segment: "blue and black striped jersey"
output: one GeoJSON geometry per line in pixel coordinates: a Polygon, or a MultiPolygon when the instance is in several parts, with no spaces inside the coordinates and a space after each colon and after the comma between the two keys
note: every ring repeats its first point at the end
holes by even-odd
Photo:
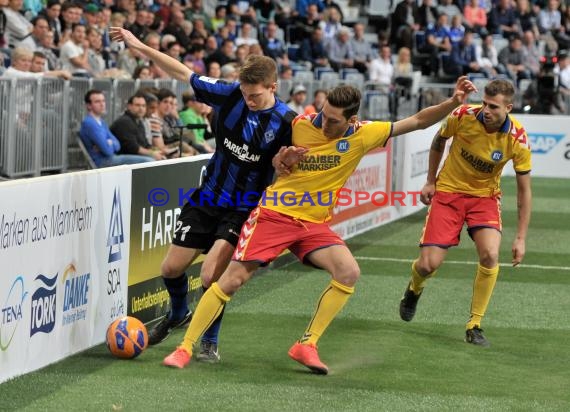
{"type": "Polygon", "coordinates": [[[281,146],[290,146],[292,142],[292,121],[297,114],[276,97],[276,103],[272,108],[258,111],[249,111],[237,82],[231,83],[193,74],[189,80],[197,100],[207,104],[212,107],[215,113],[215,122],[213,126],[216,138],[216,151],[207,166],[201,187],[192,196],[195,202],[199,201],[200,192],[206,192],[214,205],[242,210],[250,210],[257,205],[260,196],[273,179],[272,159],[281,146]]]}

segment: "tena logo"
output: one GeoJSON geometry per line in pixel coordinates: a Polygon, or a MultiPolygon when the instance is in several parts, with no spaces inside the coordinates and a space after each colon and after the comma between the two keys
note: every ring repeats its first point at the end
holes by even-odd
{"type": "Polygon", "coordinates": [[[12,284],[1,307],[0,338],[0,351],[6,351],[10,345],[17,329],[17,328],[23,317],[22,309],[24,300],[28,293],[24,289],[24,281],[22,276],[18,276],[12,284]]]}

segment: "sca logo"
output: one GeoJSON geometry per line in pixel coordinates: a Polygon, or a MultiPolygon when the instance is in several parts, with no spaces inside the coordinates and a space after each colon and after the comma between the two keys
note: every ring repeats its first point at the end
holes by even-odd
{"type": "Polygon", "coordinates": [[[20,322],[22,321],[23,315],[22,309],[24,300],[28,293],[24,288],[24,281],[22,276],[18,276],[14,281],[9,289],[1,308],[0,339],[0,351],[6,351],[10,345],[20,322]]]}
{"type": "Polygon", "coordinates": [[[64,272],[62,278],[62,282],[64,287],[63,310],[63,326],[86,318],[88,301],[89,301],[90,279],[90,273],[78,274],[74,265],[69,263],[64,272]]]}
{"type": "Polygon", "coordinates": [[[56,300],[57,285],[56,283],[58,275],[56,274],[53,278],[49,278],[41,274],[35,278],[35,282],[39,282],[40,284],[32,296],[31,303],[31,316],[30,337],[39,332],[49,333],[54,329],[56,318],[56,300]]]}
{"type": "Polygon", "coordinates": [[[121,245],[124,241],[124,235],[122,215],[121,201],[119,189],[117,187],[114,192],[110,219],[107,240],[107,247],[109,247],[109,252],[108,263],[116,262],[121,259],[121,245]]]}
{"type": "Polygon", "coordinates": [[[553,134],[533,133],[529,133],[530,140],[532,153],[541,154],[546,154],[556,146],[565,136],[565,134],[553,134]]]}
{"type": "Polygon", "coordinates": [[[348,151],[350,146],[349,142],[346,140],[341,140],[337,142],[336,147],[337,151],[340,153],[344,153],[348,151]]]}

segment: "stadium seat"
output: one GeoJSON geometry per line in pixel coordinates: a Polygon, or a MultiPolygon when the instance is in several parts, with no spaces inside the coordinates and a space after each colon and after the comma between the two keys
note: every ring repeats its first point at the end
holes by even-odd
{"type": "Polygon", "coordinates": [[[88,167],[88,169],[96,169],[97,167],[91,157],[79,135],[78,133],[76,136],[77,143],[84,157],[88,167]]]}

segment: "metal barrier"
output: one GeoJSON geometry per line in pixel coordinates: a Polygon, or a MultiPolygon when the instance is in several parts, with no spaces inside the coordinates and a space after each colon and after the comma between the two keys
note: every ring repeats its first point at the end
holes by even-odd
{"type": "MultiPolygon", "coordinates": [[[[0,173],[9,177],[38,175],[43,171],[65,171],[68,166],[68,142],[71,133],[77,133],[86,112],[84,101],[84,96],[87,91],[94,88],[102,91],[106,96],[108,112],[104,117],[109,125],[125,111],[128,98],[143,87],[166,88],[175,91],[180,105],[182,93],[190,88],[189,83],[166,79],[141,81],[137,80],[89,79],[75,78],[66,82],[61,79],[0,79],[0,173]]],[[[376,91],[364,90],[360,113],[364,119],[389,121],[406,117],[429,105],[436,104],[450,96],[454,88],[453,84],[428,84],[422,84],[418,93],[404,99],[396,95],[395,102],[391,100],[390,95],[376,91]]],[[[306,87],[310,101],[314,90],[322,86],[321,82],[312,78],[299,81],[306,87]]],[[[285,101],[289,95],[286,87],[289,82],[283,81],[279,91],[286,95],[281,97],[285,101]]],[[[570,97],[566,97],[567,107],[570,107],[570,97]]]]}

